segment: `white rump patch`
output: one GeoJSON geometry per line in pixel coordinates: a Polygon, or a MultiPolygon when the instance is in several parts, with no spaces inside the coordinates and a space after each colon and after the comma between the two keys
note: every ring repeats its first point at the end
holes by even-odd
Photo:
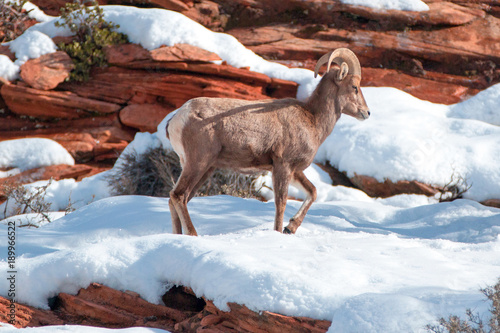
{"type": "Polygon", "coordinates": [[[190,111],[190,107],[191,101],[187,101],[182,107],[178,109],[177,113],[172,117],[170,121],[167,129],[170,141],[174,150],[180,158],[181,167],[183,167],[185,162],[185,151],[182,142],[182,134],[184,127],[188,121],[190,111]]]}

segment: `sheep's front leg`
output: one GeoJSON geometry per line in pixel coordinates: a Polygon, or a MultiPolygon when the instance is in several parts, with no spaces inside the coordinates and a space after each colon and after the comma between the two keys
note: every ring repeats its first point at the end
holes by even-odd
{"type": "Polygon", "coordinates": [[[275,197],[275,205],[276,209],[275,218],[274,229],[279,232],[282,232],[283,228],[283,220],[287,199],[289,182],[290,184],[291,173],[287,165],[279,164],[275,163],[273,169],[272,173],[274,193],[275,197]]]}
{"type": "Polygon", "coordinates": [[[284,229],[284,233],[293,234],[301,224],[307,212],[311,206],[314,201],[316,200],[317,194],[315,186],[308,180],[302,171],[299,171],[294,174],[294,178],[293,185],[297,187],[305,192],[307,196],[299,210],[290,220],[289,225],[284,229]]]}

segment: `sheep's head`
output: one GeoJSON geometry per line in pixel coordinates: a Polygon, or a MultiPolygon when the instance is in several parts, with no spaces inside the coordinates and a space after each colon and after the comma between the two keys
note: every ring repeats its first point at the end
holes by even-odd
{"type": "Polygon", "coordinates": [[[361,67],[358,59],[352,51],[346,48],[340,48],[326,54],[319,59],[315,68],[315,78],[318,74],[318,72],[322,65],[327,64],[327,70],[325,74],[338,88],[337,97],[342,113],[349,115],[359,120],[365,120],[370,116],[370,112],[360,88],[361,74],[361,67]],[[332,71],[330,69],[332,62],[338,65],[339,69],[332,71]]]}

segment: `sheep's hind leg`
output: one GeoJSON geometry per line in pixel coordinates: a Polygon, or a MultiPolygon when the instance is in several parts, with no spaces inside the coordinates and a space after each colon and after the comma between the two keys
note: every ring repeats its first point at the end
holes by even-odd
{"type": "Polygon", "coordinates": [[[291,234],[295,233],[297,229],[301,224],[307,212],[315,200],[317,196],[316,189],[312,183],[307,179],[302,170],[294,174],[294,178],[293,185],[300,188],[305,192],[307,196],[299,210],[290,220],[288,226],[284,228],[284,233],[291,234]]]}
{"type": "MultiPolygon", "coordinates": [[[[175,234],[182,234],[182,228],[181,221],[174,206],[173,200],[169,200],[169,204],[172,220],[172,232],[175,234]]],[[[188,196],[187,203],[192,199],[201,185],[211,176],[215,169],[213,167],[208,170],[198,182],[191,190],[188,196]]]]}
{"type": "MultiPolygon", "coordinates": [[[[183,229],[187,232],[188,235],[197,236],[197,233],[190,217],[187,207],[187,203],[191,199],[194,192],[210,174],[214,170],[210,167],[207,168],[197,165],[195,169],[190,169],[186,164],[174,188],[170,193],[170,198],[169,205],[173,210],[179,219],[183,229]]],[[[173,232],[177,232],[180,230],[178,223],[175,219],[174,213],[172,213],[173,232]]]]}

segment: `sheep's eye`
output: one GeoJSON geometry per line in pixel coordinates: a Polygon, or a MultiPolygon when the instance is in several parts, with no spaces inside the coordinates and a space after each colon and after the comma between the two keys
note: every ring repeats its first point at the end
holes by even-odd
{"type": "Polygon", "coordinates": [[[356,94],[358,94],[358,87],[357,86],[353,86],[354,89],[356,94]]]}

